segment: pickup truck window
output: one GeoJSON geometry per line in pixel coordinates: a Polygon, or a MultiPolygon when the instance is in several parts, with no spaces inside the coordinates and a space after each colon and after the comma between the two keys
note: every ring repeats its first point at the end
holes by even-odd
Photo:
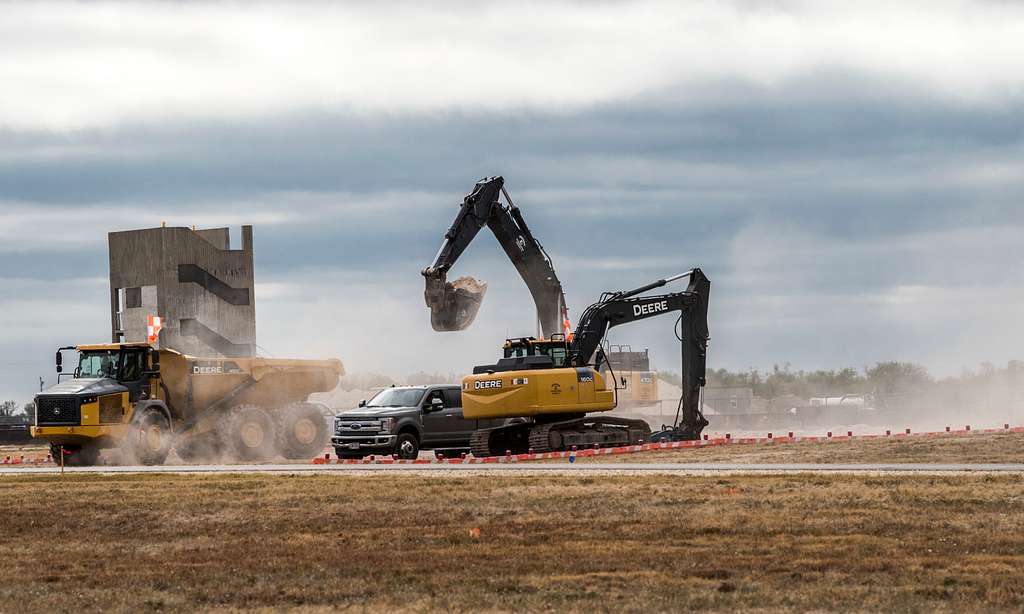
{"type": "Polygon", "coordinates": [[[421,389],[413,389],[389,388],[380,392],[371,399],[366,405],[368,407],[410,407],[417,406],[423,397],[425,391],[421,389]]]}
{"type": "Polygon", "coordinates": [[[461,398],[461,390],[457,389],[444,389],[444,400],[447,407],[459,408],[462,407],[461,398]]]}

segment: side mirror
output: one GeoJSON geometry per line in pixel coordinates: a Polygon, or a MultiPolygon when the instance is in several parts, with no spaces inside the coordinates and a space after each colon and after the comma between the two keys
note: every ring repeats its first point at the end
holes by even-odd
{"type": "Polygon", "coordinates": [[[152,371],[158,372],[160,368],[160,352],[155,350],[150,353],[151,367],[152,371]]]}
{"type": "Polygon", "coordinates": [[[58,350],[55,357],[56,371],[57,373],[61,373],[63,369],[62,368],[62,353],[58,350]]]}
{"type": "Polygon", "coordinates": [[[434,397],[431,401],[430,405],[430,409],[435,410],[440,410],[444,408],[444,403],[442,399],[434,397]]]}
{"type": "Polygon", "coordinates": [[[359,407],[361,408],[366,406],[367,402],[365,399],[359,401],[358,406],[359,407]]]}

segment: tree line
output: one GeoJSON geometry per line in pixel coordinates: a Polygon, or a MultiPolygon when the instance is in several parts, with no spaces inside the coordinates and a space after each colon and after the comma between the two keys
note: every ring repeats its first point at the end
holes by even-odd
{"type": "MultiPolygon", "coordinates": [[[[1024,364],[1013,360],[1004,368],[999,368],[990,363],[983,363],[977,371],[965,370],[958,377],[934,378],[924,366],[910,362],[888,361],[858,370],[852,367],[835,370],[794,370],[789,363],[773,366],[771,370],[764,372],[755,368],[744,371],[731,371],[727,369],[707,369],[707,383],[708,387],[749,387],[755,396],[768,399],[789,395],[804,398],[867,394],[883,397],[897,395],[945,391],[952,393],[966,388],[971,389],[995,385],[1018,386],[1024,383],[1024,364]]],[[[679,386],[680,376],[674,372],[659,372],[660,379],[679,386]]]]}

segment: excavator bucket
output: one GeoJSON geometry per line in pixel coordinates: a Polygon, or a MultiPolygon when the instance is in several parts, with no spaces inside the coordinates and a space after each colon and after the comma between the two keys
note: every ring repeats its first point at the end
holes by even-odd
{"type": "Polygon", "coordinates": [[[426,277],[425,300],[431,312],[431,324],[434,330],[440,332],[464,330],[472,324],[478,312],[488,284],[467,276],[448,283],[444,277],[426,277]]]}

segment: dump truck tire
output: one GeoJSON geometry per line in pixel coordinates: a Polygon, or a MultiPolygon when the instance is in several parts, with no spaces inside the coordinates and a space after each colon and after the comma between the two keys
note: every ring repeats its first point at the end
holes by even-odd
{"type": "MultiPolygon", "coordinates": [[[[64,446],[64,465],[69,467],[88,466],[94,466],[98,461],[100,452],[98,447],[91,445],[80,446],[68,445],[64,446]]],[[[59,466],[61,462],[61,446],[56,444],[50,444],[50,453],[54,463],[59,466]]]]}
{"type": "Polygon", "coordinates": [[[329,436],[328,425],[323,413],[322,406],[312,403],[301,402],[292,404],[281,409],[278,415],[277,428],[277,446],[279,453],[287,459],[298,460],[306,460],[319,455],[326,447],[329,436]]]}
{"type": "Polygon", "coordinates": [[[269,414],[261,408],[253,405],[243,405],[232,408],[225,416],[219,429],[224,450],[228,456],[239,460],[254,461],[264,461],[273,458],[275,454],[275,425],[269,414]]]}
{"type": "Polygon", "coordinates": [[[129,436],[127,451],[136,462],[145,465],[160,465],[164,463],[171,449],[173,438],[173,434],[169,420],[163,412],[155,408],[146,408],[134,422],[132,432],[129,436]]]}

